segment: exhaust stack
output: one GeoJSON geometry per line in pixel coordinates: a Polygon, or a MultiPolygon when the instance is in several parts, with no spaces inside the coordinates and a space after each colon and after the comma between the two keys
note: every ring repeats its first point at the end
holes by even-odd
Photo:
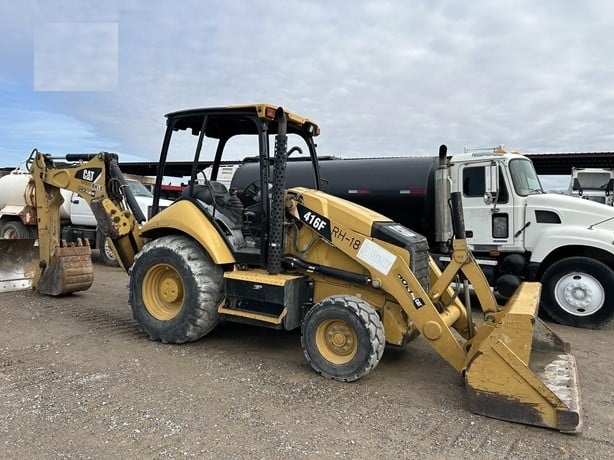
{"type": "Polygon", "coordinates": [[[452,235],[451,228],[451,221],[448,201],[450,197],[450,181],[447,160],[447,146],[442,144],[439,148],[439,153],[435,175],[435,241],[440,245],[440,249],[444,252],[448,250],[448,243],[452,235]]]}

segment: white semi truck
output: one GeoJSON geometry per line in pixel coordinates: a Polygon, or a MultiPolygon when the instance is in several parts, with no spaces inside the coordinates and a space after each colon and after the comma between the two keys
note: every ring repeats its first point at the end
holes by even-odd
{"type": "MultiPolygon", "coordinates": [[[[14,239],[37,238],[36,201],[34,187],[29,172],[17,169],[0,178],[0,239],[14,239]]],[[[98,229],[96,220],[88,203],[77,194],[66,190],[62,190],[63,205],[61,209],[62,225],[62,238],[68,242],[74,242],[79,238],[87,238],[90,242],[91,247],[99,249],[101,262],[112,267],[117,265],[113,252],[102,234],[98,229]]],[[[144,215],[148,216],[154,195],[141,183],[135,180],[129,179],[127,181],[144,215]]],[[[161,207],[167,206],[170,202],[162,199],[161,207]]]]}
{"type": "MultiPolygon", "coordinates": [[[[466,153],[448,157],[445,151],[438,157],[334,159],[320,161],[321,178],[327,183],[328,192],[366,206],[426,236],[433,256],[443,262],[450,257],[449,243],[452,233],[447,200],[450,192],[461,192],[467,240],[492,286],[503,296],[509,296],[522,280],[539,280],[542,284],[540,310],[561,324],[583,327],[599,327],[614,317],[614,208],[564,195],[545,193],[531,161],[522,154],[491,151],[466,153]]],[[[289,161],[286,177],[288,186],[310,185],[309,163],[302,161],[289,161]]],[[[256,164],[246,163],[235,172],[232,184],[242,198],[242,190],[259,176],[256,164]]]]}

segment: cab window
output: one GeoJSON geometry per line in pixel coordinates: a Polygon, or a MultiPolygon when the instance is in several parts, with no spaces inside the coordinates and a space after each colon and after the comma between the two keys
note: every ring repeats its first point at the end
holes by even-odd
{"type": "MultiPolygon", "coordinates": [[[[467,197],[483,197],[485,193],[485,166],[476,166],[474,167],[465,167],[463,170],[463,195],[467,197]]],[[[509,198],[504,178],[500,168],[499,169],[499,194],[497,202],[502,203],[507,203],[509,198]]]]}

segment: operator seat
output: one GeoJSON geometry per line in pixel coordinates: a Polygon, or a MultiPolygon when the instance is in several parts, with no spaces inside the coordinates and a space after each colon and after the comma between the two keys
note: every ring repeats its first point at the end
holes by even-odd
{"type": "Polygon", "coordinates": [[[190,194],[190,187],[186,187],[182,193],[182,197],[191,197],[199,200],[213,207],[218,211],[223,213],[227,217],[236,225],[241,225],[243,221],[242,215],[243,213],[243,206],[241,201],[235,194],[231,194],[223,183],[215,181],[209,181],[205,184],[194,184],[191,196],[190,194]]]}

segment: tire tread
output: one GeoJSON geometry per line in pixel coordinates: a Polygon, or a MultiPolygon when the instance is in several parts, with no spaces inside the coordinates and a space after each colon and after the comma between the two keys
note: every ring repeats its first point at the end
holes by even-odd
{"type": "Polygon", "coordinates": [[[385,346],[385,335],[383,326],[378,314],[375,311],[367,302],[359,298],[353,296],[339,295],[335,295],[324,299],[313,307],[308,313],[303,324],[301,338],[301,343],[307,360],[315,371],[324,377],[340,381],[347,382],[355,381],[367,375],[374,370],[377,365],[382,358],[385,346]],[[317,310],[326,308],[337,305],[347,308],[359,319],[368,333],[370,350],[366,359],[363,364],[348,375],[340,373],[338,374],[325,370],[315,362],[308,349],[305,337],[305,326],[309,319],[310,314],[314,314],[317,310]]]}
{"type": "Polygon", "coordinates": [[[147,244],[139,254],[135,257],[133,265],[130,270],[131,276],[130,300],[133,310],[133,315],[143,330],[154,340],[158,340],[164,343],[179,343],[190,342],[198,340],[213,330],[219,321],[217,306],[223,295],[223,280],[221,267],[214,264],[210,257],[197,242],[183,235],[169,235],[157,239],[147,244]],[[188,269],[194,281],[195,292],[186,292],[186,311],[180,313],[181,320],[169,330],[154,328],[144,322],[141,315],[147,311],[142,302],[136,294],[135,289],[140,289],[140,286],[133,286],[133,278],[132,274],[143,258],[156,253],[169,251],[177,256],[188,269]]]}

